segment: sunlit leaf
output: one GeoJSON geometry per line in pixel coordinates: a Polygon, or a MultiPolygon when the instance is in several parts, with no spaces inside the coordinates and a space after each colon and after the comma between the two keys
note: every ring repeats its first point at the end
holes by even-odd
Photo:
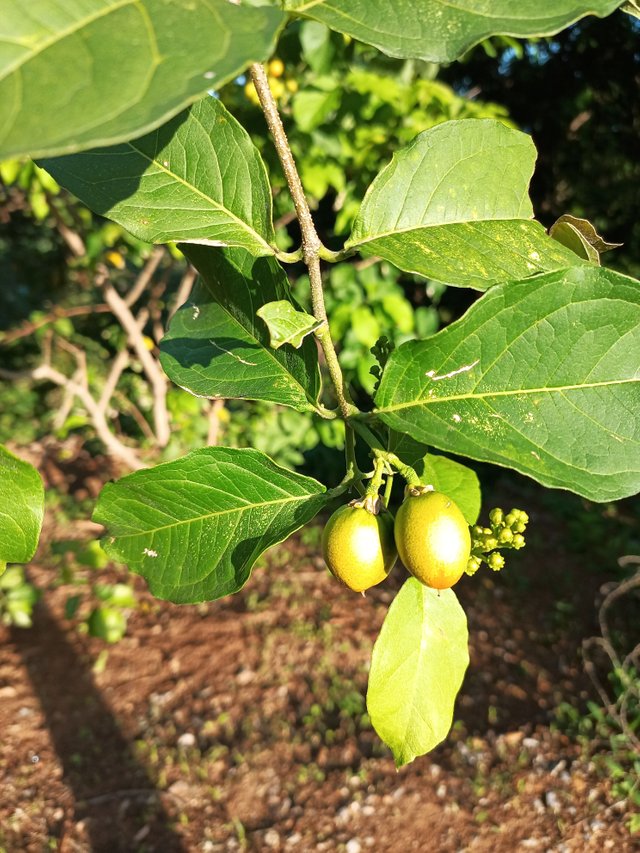
{"type": "Polygon", "coordinates": [[[640,491],[640,309],[640,282],[604,269],[589,265],[494,287],[472,306],[463,318],[427,340],[407,342],[391,353],[376,398],[378,416],[393,429],[410,434],[417,441],[469,457],[507,466],[530,476],[546,485],[569,489],[596,501],[614,500],[640,491]]]}
{"type": "Polygon", "coordinates": [[[376,732],[391,749],[397,766],[401,766],[426,753],[443,741],[451,728],[454,703],[469,662],[467,620],[453,590],[435,591],[411,577],[405,583],[390,607],[373,650],[367,697],[368,712],[376,732]]]}
{"type": "Polygon", "coordinates": [[[285,16],[276,8],[251,8],[219,0],[66,0],[63,4],[43,0],[0,0],[0,159],[17,155],[50,156],[113,144],[139,136],[162,124],[208,91],[232,79],[253,61],[265,60],[272,52],[285,16]]]}
{"type": "Polygon", "coordinates": [[[124,563],[147,579],[151,592],[158,597],[180,603],[208,601],[236,592],[247,582],[256,559],[268,548],[284,539],[316,515],[330,500],[324,487],[316,481],[280,467],[264,454],[256,450],[207,447],[193,452],[180,459],[131,474],[102,488],[93,520],[106,526],[108,532],[103,544],[110,557],[124,563]]]}

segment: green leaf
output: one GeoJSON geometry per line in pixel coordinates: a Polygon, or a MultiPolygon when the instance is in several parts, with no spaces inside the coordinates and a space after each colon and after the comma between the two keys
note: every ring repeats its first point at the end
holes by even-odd
{"type": "Polygon", "coordinates": [[[549,486],[569,489],[595,501],[610,501],[633,494],[640,490],[640,358],[640,282],[604,269],[587,265],[493,288],[469,309],[464,317],[428,340],[407,342],[391,354],[376,397],[377,413],[390,428],[408,433],[417,441],[476,459],[510,467],[549,486]]]}
{"type": "Polygon", "coordinates": [[[390,607],[373,650],[367,697],[367,708],[374,728],[383,741],[391,748],[397,766],[402,766],[431,750],[445,738],[451,728],[454,703],[469,662],[467,620],[453,590],[436,591],[425,586],[412,577],[405,583],[390,607]]]}
{"type": "Polygon", "coordinates": [[[330,496],[319,482],[277,466],[269,457],[256,450],[209,447],[195,451],[180,459],[129,475],[102,488],[93,520],[106,526],[109,534],[102,544],[110,557],[124,563],[147,579],[151,592],[157,597],[179,603],[191,603],[213,600],[238,591],[246,583],[256,560],[266,549],[283,540],[313,517],[329,503],[330,496]]]}
{"type": "Polygon", "coordinates": [[[530,137],[495,120],[464,120],[446,122],[422,133],[407,147],[398,152],[369,187],[347,245],[366,255],[381,256],[402,269],[454,285],[485,289],[495,282],[525,278],[533,274],[575,264],[575,254],[548,237],[540,224],[530,220],[533,214],[528,188],[537,153],[530,137]]]}
{"type": "Polygon", "coordinates": [[[200,272],[201,277],[189,302],[176,313],[160,346],[160,360],[167,375],[178,385],[198,396],[263,400],[290,406],[300,411],[314,410],[320,393],[320,378],[316,343],[310,339],[303,341],[299,350],[288,348],[274,351],[271,347],[268,328],[255,314],[265,303],[292,299],[285,272],[274,258],[255,259],[245,251],[234,249],[216,249],[191,245],[180,245],[187,257],[200,272]]]}
{"type": "Polygon", "coordinates": [[[286,344],[291,344],[295,349],[300,348],[305,337],[312,333],[322,325],[322,321],[318,321],[304,311],[296,310],[290,300],[281,300],[267,303],[256,311],[256,315],[266,322],[270,335],[270,346],[275,350],[286,344]]]}
{"type": "Polygon", "coordinates": [[[637,0],[628,0],[628,2],[622,3],[621,10],[635,17],[640,19],[640,5],[637,0]]]}
{"type": "Polygon", "coordinates": [[[389,447],[404,463],[409,465],[415,470],[423,484],[433,486],[435,490],[448,496],[457,504],[469,525],[475,525],[481,509],[481,492],[479,480],[475,472],[468,467],[446,457],[430,453],[425,446],[405,434],[392,432],[392,440],[389,447]]]}
{"type": "Polygon", "coordinates": [[[44,513],[44,488],[40,476],[34,467],[11,453],[0,444],[0,563],[16,562],[21,563],[27,562],[33,557],[38,544],[44,513]]]}
{"type": "Polygon", "coordinates": [[[300,131],[308,133],[324,123],[327,118],[337,109],[340,103],[341,94],[340,90],[335,88],[329,91],[314,89],[303,90],[295,95],[292,105],[292,113],[297,127],[300,131]]]}
{"type": "Polygon", "coordinates": [[[274,236],[271,193],[264,163],[247,133],[216,98],[206,97],[156,131],[139,139],[114,146],[63,157],[43,160],[41,165],[92,210],[119,223],[135,236],[152,244],[179,241],[220,246],[242,246],[256,255],[273,255],[274,236]]]}
{"type": "Polygon", "coordinates": [[[284,17],[278,9],[241,7],[224,0],[193,0],[178,2],[163,0],[68,0],[63,4],[53,4],[47,0],[0,0],[0,159],[24,154],[39,157],[75,152],[96,146],[111,145],[151,131],[204,95],[232,79],[253,61],[262,61],[272,54],[284,17]]]}
{"type": "Polygon", "coordinates": [[[391,56],[423,59],[438,62],[451,62],[487,36],[498,34],[525,37],[553,34],[588,14],[605,17],[620,5],[621,0],[519,0],[459,0],[453,3],[448,0],[284,0],[284,9],[316,20],[333,29],[375,46],[391,56]]]}
{"type": "Polygon", "coordinates": [[[618,247],[623,244],[606,242],[597,232],[595,228],[588,220],[566,214],[559,217],[549,230],[550,236],[570,249],[580,257],[596,265],[600,265],[600,254],[618,247]]]}

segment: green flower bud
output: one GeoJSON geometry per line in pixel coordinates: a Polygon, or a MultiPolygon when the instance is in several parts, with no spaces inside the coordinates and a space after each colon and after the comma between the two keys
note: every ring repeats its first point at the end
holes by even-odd
{"type": "Polygon", "coordinates": [[[500,544],[508,544],[512,542],[514,535],[510,528],[505,528],[501,530],[498,536],[498,540],[500,544]]]}
{"type": "Polygon", "coordinates": [[[489,514],[489,518],[492,524],[496,526],[502,525],[504,521],[504,511],[500,508],[493,508],[489,514]]]}
{"type": "Polygon", "coordinates": [[[471,556],[469,559],[465,570],[466,574],[471,576],[475,574],[480,567],[481,563],[481,559],[475,556],[471,556]]]}
{"type": "Polygon", "coordinates": [[[525,545],[525,541],[524,537],[520,534],[516,534],[513,538],[512,547],[517,550],[522,549],[525,545]]]}
{"type": "Polygon", "coordinates": [[[489,556],[487,561],[489,566],[493,571],[497,571],[501,570],[504,566],[505,562],[504,558],[501,553],[496,552],[492,552],[489,556]]]}

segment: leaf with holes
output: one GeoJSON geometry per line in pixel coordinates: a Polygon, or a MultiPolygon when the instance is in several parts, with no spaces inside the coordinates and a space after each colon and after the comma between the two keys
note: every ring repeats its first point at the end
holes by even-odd
{"type": "Polygon", "coordinates": [[[274,238],[271,194],[264,163],[248,134],[217,99],[208,96],[148,136],[115,146],[63,157],[42,160],[41,164],[53,177],[94,211],[117,222],[140,239],[155,243],[179,241],[220,246],[241,246],[256,255],[272,255],[274,238]]]}
{"type": "Polygon", "coordinates": [[[131,474],[103,488],[93,518],[108,529],[103,545],[108,555],[146,578],[153,595],[179,603],[210,601],[238,591],[247,582],[256,559],[268,548],[284,539],[315,516],[330,500],[329,492],[317,481],[281,468],[264,454],[256,450],[209,447],[195,451],[180,459],[131,474]]]}
{"type": "Polygon", "coordinates": [[[189,303],[176,313],[161,344],[161,363],[166,373],[174,382],[197,396],[263,400],[290,406],[301,411],[315,410],[320,392],[320,377],[316,344],[313,339],[304,339],[299,349],[286,348],[275,350],[271,347],[268,327],[255,315],[265,304],[292,298],[285,272],[274,258],[256,259],[243,250],[181,245],[186,255],[200,272],[201,277],[189,303]]]}
{"type": "Polygon", "coordinates": [[[493,120],[465,120],[446,122],[422,133],[407,147],[398,152],[372,183],[363,202],[347,245],[363,254],[383,257],[401,269],[454,285],[485,289],[495,282],[518,279],[537,273],[579,263],[575,254],[549,237],[539,223],[534,222],[528,188],[537,153],[530,137],[493,120]]]}
{"type": "Polygon", "coordinates": [[[452,724],[454,703],[469,662],[467,621],[465,614],[452,589],[438,591],[427,587],[410,577],[392,602],[373,650],[367,695],[367,707],[373,727],[384,742],[391,748],[397,766],[402,766],[431,750],[447,736],[452,724]]]}
{"type": "Polygon", "coordinates": [[[285,17],[279,9],[242,7],[223,0],[190,0],[184,3],[159,0],[69,0],[57,4],[47,0],[0,0],[0,159],[25,155],[37,157],[71,153],[97,146],[110,145],[148,133],[210,91],[231,80],[252,62],[270,57],[285,17]]]}
{"type": "Polygon", "coordinates": [[[510,467],[549,486],[569,489],[595,501],[617,500],[640,490],[640,343],[640,282],[605,269],[586,265],[492,288],[468,310],[465,316],[428,340],[408,342],[393,352],[386,366],[376,398],[377,414],[390,428],[410,434],[415,440],[473,458],[510,467]]]}

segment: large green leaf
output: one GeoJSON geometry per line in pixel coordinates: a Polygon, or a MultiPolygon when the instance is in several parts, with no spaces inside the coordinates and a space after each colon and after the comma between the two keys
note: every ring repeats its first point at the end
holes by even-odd
{"type": "Polygon", "coordinates": [[[367,255],[379,255],[404,270],[451,284],[483,289],[496,282],[524,278],[529,275],[578,263],[575,254],[549,237],[540,224],[534,222],[528,187],[535,163],[536,151],[531,138],[494,120],[465,120],[447,122],[422,133],[407,147],[398,152],[372,183],[365,197],[347,245],[367,255]]]}
{"type": "Polygon", "coordinates": [[[44,487],[39,474],[32,465],[20,459],[0,445],[0,574],[4,569],[7,562],[27,562],[32,558],[36,550],[41,530],[44,512],[44,487]]]}
{"type": "Polygon", "coordinates": [[[42,0],[0,0],[0,159],[19,155],[42,156],[69,153],[100,145],[110,145],[150,131],[214,88],[232,79],[251,62],[263,60],[271,54],[284,17],[277,9],[243,7],[221,0],[66,0],[63,4],[42,0]]]}
{"type": "Polygon", "coordinates": [[[376,400],[379,417],[394,429],[408,433],[416,440],[474,458],[513,468],[549,486],[566,488],[597,501],[613,500],[636,493],[640,488],[640,297],[639,281],[589,265],[492,288],[470,308],[463,318],[428,340],[408,342],[393,352],[386,366],[376,400]]]}
{"type": "Polygon", "coordinates": [[[367,708],[373,725],[380,738],[392,749],[397,767],[401,766],[432,749],[445,738],[451,728],[454,702],[462,683],[469,660],[466,616],[453,590],[435,591],[411,577],[405,583],[390,607],[373,650],[367,697],[367,708]]]}
{"type": "Polygon", "coordinates": [[[512,0],[435,0],[283,0],[287,10],[319,21],[331,28],[373,45],[391,56],[419,58],[436,62],[453,61],[472,46],[490,35],[503,34],[521,37],[552,34],[588,14],[603,17],[621,5],[621,0],[512,0]]]}
{"type": "Polygon", "coordinates": [[[213,245],[243,246],[256,255],[273,254],[272,199],[265,166],[249,135],[216,98],[206,97],[157,130],[139,139],[111,147],[41,161],[41,165],[91,209],[119,223],[140,239],[155,243],[183,241],[213,245]]]}
{"type": "Polygon", "coordinates": [[[315,339],[306,338],[299,349],[285,347],[275,350],[271,347],[268,326],[255,314],[264,304],[291,298],[287,277],[281,266],[272,258],[254,258],[243,250],[181,245],[183,251],[202,275],[189,303],[176,313],[161,344],[161,363],[168,376],[177,384],[198,396],[263,400],[290,406],[301,411],[314,409],[320,392],[320,379],[315,339]]]}
{"type": "Polygon", "coordinates": [[[216,599],[238,591],[248,580],[254,562],[266,549],[283,540],[317,514],[330,501],[328,494],[319,482],[277,466],[269,457],[256,450],[210,447],[194,451],[183,458],[132,474],[102,488],[93,520],[106,526],[108,534],[103,543],[106,553],[146,578],[153,595],[179,603],[192,603],[216,599]]]}

